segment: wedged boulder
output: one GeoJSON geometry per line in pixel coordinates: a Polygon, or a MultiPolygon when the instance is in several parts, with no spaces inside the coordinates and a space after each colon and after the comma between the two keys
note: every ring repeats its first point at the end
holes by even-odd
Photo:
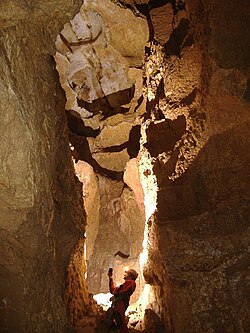
{"type": "Polygon", "coordinates": [[[123,149],[122,151],[109,153],[111,152],[104,153],[100,152],[94,152],[92,155],[95,160],[101,167],[112,171],[123,172],[126,164],[129,160],[129,156],[127,152],[127,149],[123,149]]]}
{"type": "MultiPolygon", "coordinates": [[[[94,6],[88,6],[87,1],[82,7],[80,12],[68,23],[64,27],[61,33],[57,36],[56,46],[58,51],[55,56],[61,84],[65,91],[67,100],[66,109],[78,113],[81,118],[88,118],[99,112],[106,114],[112,108],[118,107],[129,102],[133,96],[133,83],[128,74],[128,63],[115,45],[110,42],[110,32],[106,22],[103,21],[108,17],[102,17],[104,13],[94,6]]],[[[117,6],[113,5],[117,10],[117,6]]]]}

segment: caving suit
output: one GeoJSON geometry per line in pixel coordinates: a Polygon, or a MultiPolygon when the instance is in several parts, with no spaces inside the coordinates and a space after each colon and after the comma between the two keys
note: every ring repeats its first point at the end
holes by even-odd
{"type": "Polygon", "coordinates": [[[118,287],[116,287],[114,283],[113,278],[109,278],[109,286],[110,292],[114,295],[115,299],[113,302],[114,319],[118,328],[120,332],[121,333],[128,333],[129,331],[127,327],[125,316],[125,312],[129,304],[130,298],[130,297],[133,293],[135,291],[136,285],[135,281],[131,279],[125,280],[125,282],[118,287]]]}

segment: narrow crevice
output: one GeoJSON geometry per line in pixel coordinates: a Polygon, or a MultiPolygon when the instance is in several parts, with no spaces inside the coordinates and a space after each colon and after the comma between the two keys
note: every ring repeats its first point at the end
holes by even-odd
{"type": "Polygon", "coordinates": [[[163,6],[172,1],[166,0],[150,0],[148,4],[149,11],[150,10],[156,8],[162,7],[163,6]]]}
{"type": "Polygon", "coordinates": [[[89,126],[85,126],[83,120],[77,117],[76,117],[69,112],[66,112],[68,125],[69,130],[79,136],[89,137],[93,137],[93,138],[97,137],[100,133],[100,126],[99,128],[95,130],[89,126]]]}
{"type": "Polygon", "coordinates": [[[186,119],[184,115],[176,117],[178,118],[174,120],[167,119],[164,121],[157,123],[151,123],[147,129],[146,132],[148,140],[145,146],[153,157],[157,157],[161,153],[171,151],[174,147],[177,141],[181,139],[186,130],[186,119]],[[157,137],[162,138],[157,140],[157,137]]]}
{"type": "Polygon", "coordinates": [[[137,105],[134,110],[134,113],[136,113],[136,112],[141,105],[142,105],[143,101],[143,95],[141,95],[137,102],[137,105]]]}
{"type": "MultiPolygon", "coordinates": [[[[136,5],[136,7],[140,13],[141,13],[146,17],[148,25],[149,33],[149,42],[153,41],[154,37],[154,29],[150,15],[149,6],[147,4],[143,4],[141,5],[136,5]]],[[[144,48],[147,49],[147,48],[148,47],[144,48]]]]}
{"type": "Polygon", "coordinates": [[[175,15],[178,11],[182,10],[185,10],[185,0],[173,0],[171,1],[173,4],[175,15]]]}
{"type": "Polygon", "coordinates": [[[137,157],[140,149],[140,144],[141,130],[141,126],[139,125],[135,125],[137,126],[133,126],[130,132],[129,136],[129,140],[127,150],[130,157],[130,158],[134,158],[137,157]]]}
{"type": "Polygon", "coordinates": [[[250,102],[250,79],[248,79],[247,84],[246,90],[245,91],[243,97],[245,101],[250,102]]]}
{"type": "Polygon", "coordinates": [[[188,35],[188,31],[190,23],[188,19],[182,18],[177,28],[174,29],[169,39],[164,46],[164,50],[167,57],[170,56],[175,55],[179,57],[183,46],[187,46],[191,44],[189,43],[193,43],[193,39],[192,35],[188,35]],[[189,37],[186,39],[187,35],[189,37]]]}
{"type": "Polygon", "coordinates": [[[111,153],[116,152],[120,152],[128,147],[128,141],[121,144],[122,145],[118,145],[102,148],[99,149],[98,152],[108,152],[106,153],[110,152],[111,153]]]}

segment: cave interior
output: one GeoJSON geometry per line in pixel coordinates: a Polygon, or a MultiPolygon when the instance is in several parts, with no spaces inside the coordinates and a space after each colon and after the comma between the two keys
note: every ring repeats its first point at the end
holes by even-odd
{"type": "Polygon", "coordinates": [[[250,328],[249,311],[249,277],[250,155],[249,151],[250,139],[250,5],[248,0],[155,0],[74,0],[34,1],[2,0],[0,6],[1,111],[0,216],[0,331],[10,333],[109,333],[100,319],[111,304],[107,273],[111,266],[114,270],[114,280],[120,285],[125,270],[132,268],[138,272],[137,285],[126,314],[130,333],[248,333],[250,328]]]}

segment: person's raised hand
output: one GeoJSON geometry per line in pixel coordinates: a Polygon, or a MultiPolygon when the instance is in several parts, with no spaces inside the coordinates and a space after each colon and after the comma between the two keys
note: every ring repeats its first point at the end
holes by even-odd
{"type": "Polygon", "coordinates": [[[111,278],[112,278],[113,274],[113,270],[111,267],[108,271],[108,277],[111,278]]]}

